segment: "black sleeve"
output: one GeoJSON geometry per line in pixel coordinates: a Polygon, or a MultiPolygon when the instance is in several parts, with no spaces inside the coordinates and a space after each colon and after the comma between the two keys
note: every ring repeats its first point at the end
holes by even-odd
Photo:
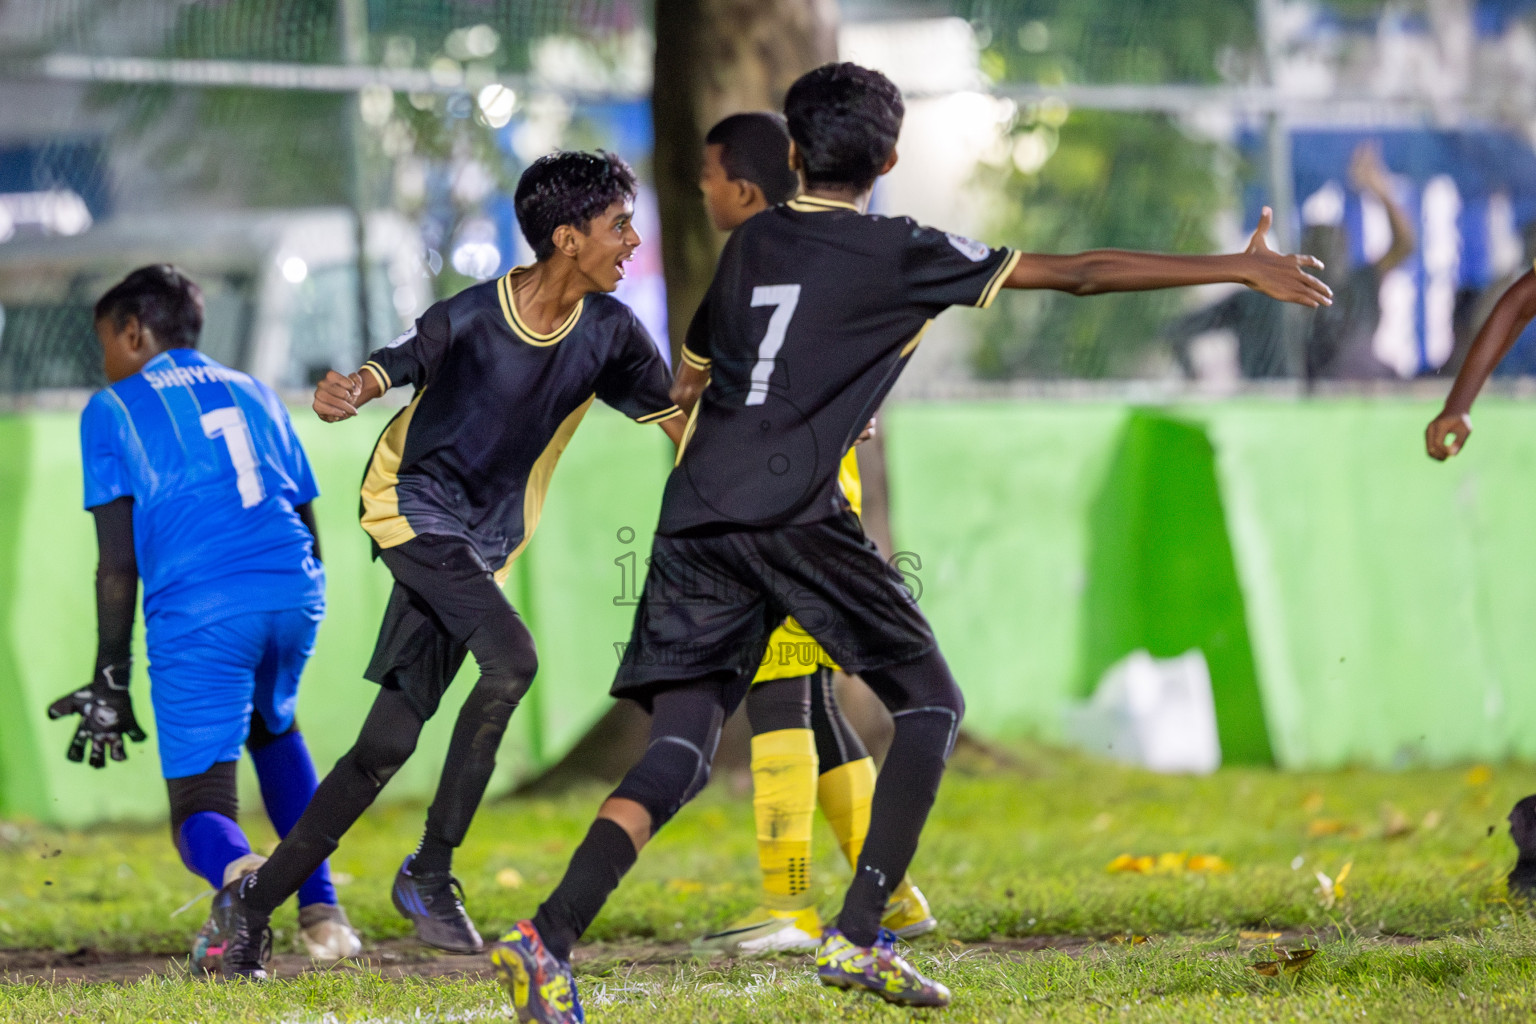
{"type": "Polygon", "coordinates": [[[99,554],[96,582],[98,637],[96,669],[129,661],[138,587],[138,573],[134,544],[132,513],[133,498],[125,496],[91,509],[96,525],[99,554]]]}
{"type": "Polygon", "coordinates": [[[451,325],[446,302],[439,302],[430,307],[411,328],[385,346],[370,355],[363,368],[377,378],[382,392],[407,383],[419,389],[428,385],[441,365],[451,343],[451,325]]]}
{"type": "Polygon", "coordinates": [[[323,562],[318,534],[318,528],[311,502],[306,502],[295,507],[295,511],[301,521],[311,534],[313,555],[317,562],[323,562]]]}
{"type": "Polygon", "coordinates": [[[991,248],[984,244],[961,236],[924,227],[907,219],[908,231],[900,257],[901,276],[907,299],[914,304],[931,308],[936,312],[953,305],[989,306],[1019,260],[1019,254],[1006,248],[991,248]]]}
{"type": "Polygon", "coordinates": [[[681,353],[683,362],[697,370],[708,372],[712,362],[710,339],[710,300],[707,293],[690,322],[681,353]]]}
{"type": "Polygon", "coordinates": [[[683,413],[670,397],[671,375],[649,333],[626,308],[609,358],[600,373],[595,388],[597,396],[604,402],[640,423],[658,423],[683,413]]]}

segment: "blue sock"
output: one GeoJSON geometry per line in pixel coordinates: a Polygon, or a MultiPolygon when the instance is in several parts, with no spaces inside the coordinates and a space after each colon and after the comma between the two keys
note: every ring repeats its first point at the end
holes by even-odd
{"type": "Polygon", "coordinates": [[[223,814],[210,810],[192,814],[181,826],[176,837],[178,849],[184,862],[190,870],[203,877],[216,889],[222,887],[224,871],[227,865],[251,852],[248,840],[236,822],[223,814]]]}
{"type": "MultiPolygon", "coordinates": [[[[307,806],[318,785],[315,769],[302,735],[297,729],[292,729],[264,746],[250,751],[258,777],[263,800],[270,820],[280,837],[286,837],[307,806]]],[[[300,887],[298,897],[300,907],[318,903],[334,905],[338,902],[326,862],[322,864],[300,887]]]]}

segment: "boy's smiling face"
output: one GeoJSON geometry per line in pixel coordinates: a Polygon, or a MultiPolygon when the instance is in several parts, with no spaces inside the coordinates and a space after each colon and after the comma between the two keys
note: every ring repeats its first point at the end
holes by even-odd
{"type": "Polygon", "coordinates": [[[613,292],[625,275],[624,264],[630,261],[642,240],[632,223],[633,199],[625,198],[614,202],[602,213],[591,219],[585,232],[563,226],[561,230],[569,230],[570,234],[562,247],[576,262],[579,271],[594,287],[594,291],[613,292]]]}

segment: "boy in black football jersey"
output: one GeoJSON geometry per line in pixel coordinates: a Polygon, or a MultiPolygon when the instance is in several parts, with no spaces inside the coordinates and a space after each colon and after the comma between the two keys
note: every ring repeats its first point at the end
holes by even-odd
{"type": "Polygon", "coordinates": [[[693,412],[664,498],[647,581],[613,691],[653,710],[651,745],[605,803],[558,886],[531,921],[521,922],[491,953],[522,1019],[580,1020],[566,958],[649,838],[703,786],[723,721],[745,693],[772,629],[790,614],[847,670],[861,675],[894,713],[895,734],[873,796],[869,830],[836,927],[825,931],[817,960],[823,983],[868,990],[897,1003],[942,1007],[950,994],[899,957],[879,922],[893,885],[905,876],[963,714],[963,698],[915,601],[865,536],[836,485],[838,463],[894,383],[933,317],[951,305],[987,306],[1002,288],[1051,288],[1081,295],[1231,281],[1313,308],[1328,302],[1328,289],[1304,270],[1318,261],[1273,253],[1263,244],[1268,212],[1245,252],[1228,256],[1170,256],[1105,250],[1065,256],[1028,255],[863,212],[875,179],[893,166],[904,104],[885,76],[852,64],[832,64],[802,76],[787,93],[786,116],[805,190],[799,198],[751,218],[728,241],[688,342],[687,364],[711,378],[693,412]]]}
{"type": "MultiPolygon", "coordinates": [[[[816,949],[822,929],[813,891],[811,859],[814,812],[819,805],[849,863],[855,867],[867,828],[876,775],[875,763],[835,702],[832,673],[838,666],[792,618],[776,629],[744,703],[752,731],[751,756],[758,852],[763,884],[761,904],[724,928],[702,936],[697,948],[749,954],[816,949]]],[[[699,184],[711,221],[718,230],[728,233],[768,208],[793,199],[800,192],[798,175],[788,164],[790,140],[783,116],[775,112],[755,111],[730,114],[707,132],[699,184]]],[[[924,895],[908,877],[895,887],[881,924],[901,938],[913,938],[938,926],[924,895]]],[[[707,368],[685,364],[672,397],[689,413],[708,381],[707,368]]],[[[855,449],[850,448],[839,466],[839,485],[854,515],[860,513],[862,489],[855,449]]]]}
{"type": "Polygon", "coordinates": [[[537,525],[553,467],[595,397],[642,423],[658,423],[675,442],[682,436],[683,415],[668,394],[670,375],[651,337],[627,307],[610,296],[641,240],[630,223],[636,184],[630,168],[615,156],[567,152],[540,158],[522,176],[514,199],[517,217],[537,260],[434,305],[402,336],[373,354],[359,371],[347,376],[331,371],[315,390],[314,410],[325,422],[341,421],[394,386],[414,385],[414,397],[387,425],[375,446],[362,486],[361,523],[396,581],[366,677],[382,686],[355,744],[321,783],[306,811],[264,866],[218,893],[212,913],[225,940],[223,974],[263,978],[268,916],[330,852],[407,758],[468,652],[474,655],[481,675],[460,711],[422,840],[397,873],[392,898],[423,941],[451,952],[476,952],[483,943],[455,893],[450,863],[486,788],[505,727],[537,670],[533,637],[499,587],[537,525]]]}

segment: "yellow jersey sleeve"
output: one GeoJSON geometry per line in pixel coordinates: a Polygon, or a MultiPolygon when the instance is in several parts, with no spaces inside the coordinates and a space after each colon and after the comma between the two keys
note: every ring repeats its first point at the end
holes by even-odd
{"type": "Polygon", "coordinates": [[[850,448],[843,458],[839,468],[838,483],[854,514],[862,517],[862,484],[856,456],[856,448],[850,448]]]}

